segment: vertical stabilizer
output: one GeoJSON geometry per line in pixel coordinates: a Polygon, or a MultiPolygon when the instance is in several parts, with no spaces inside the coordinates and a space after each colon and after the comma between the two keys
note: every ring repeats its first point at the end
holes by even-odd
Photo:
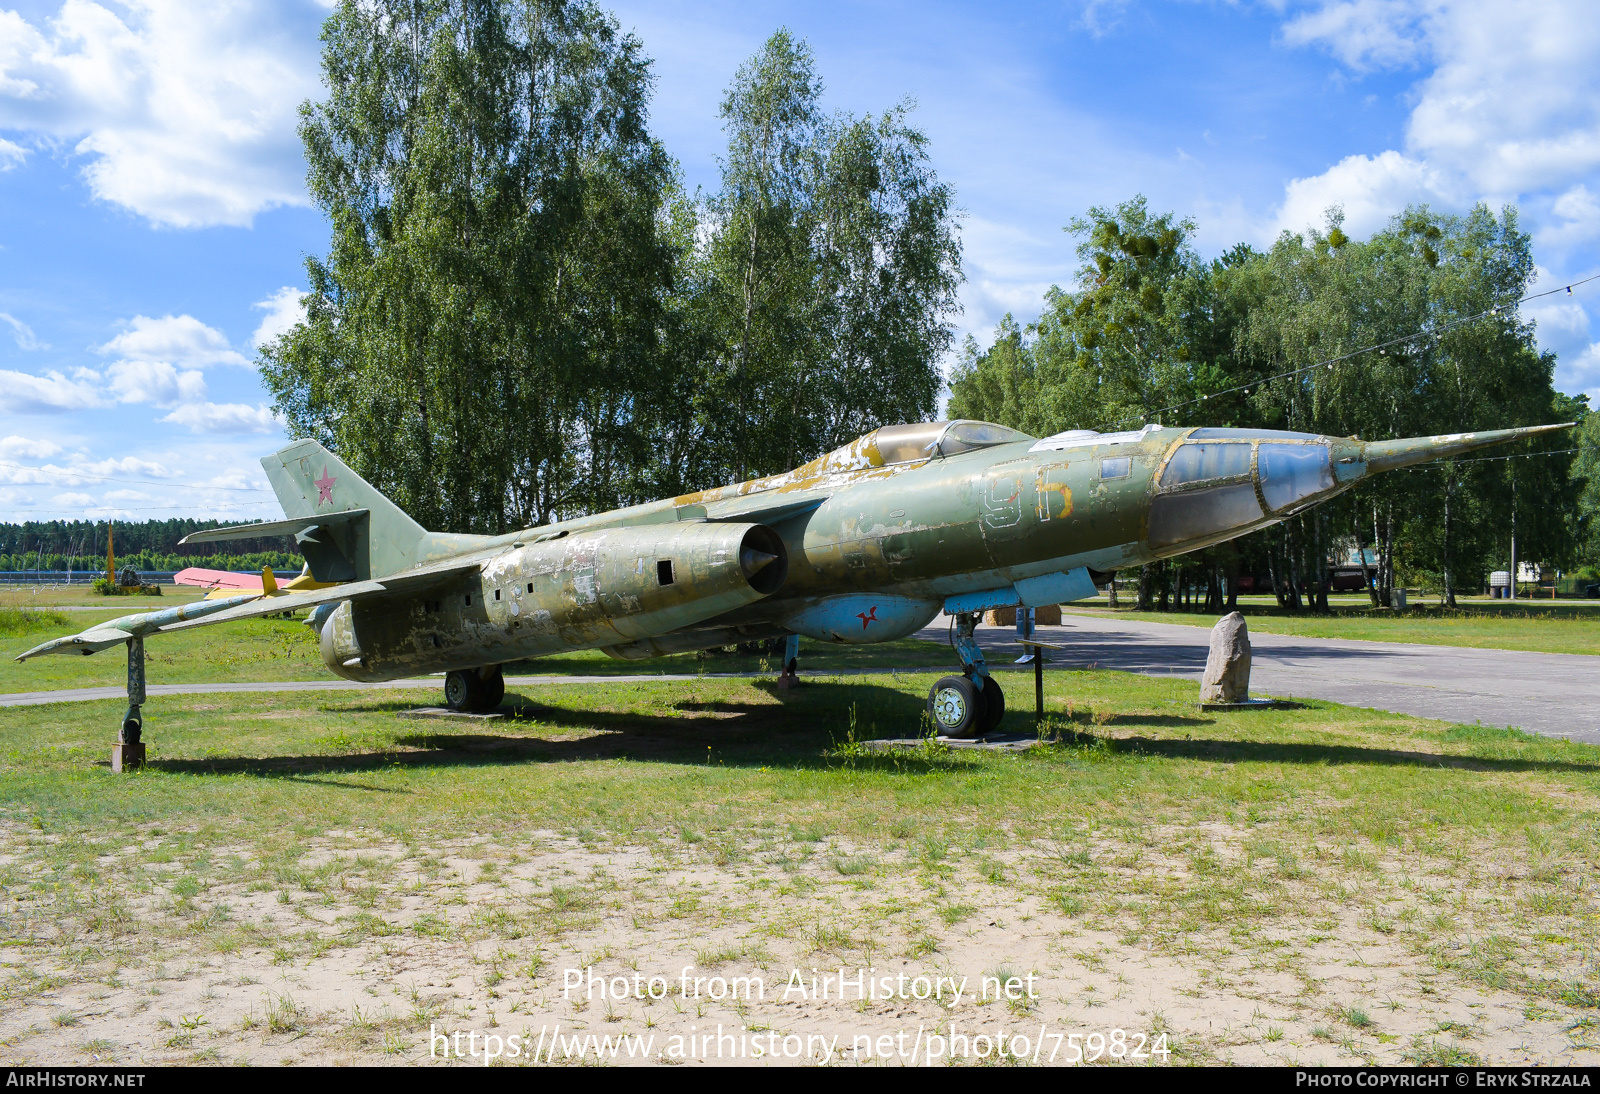
{"type": "Polygon", "coordinates": [[[301,440],[260,461],[287,517],[303,517],[366,510],[366,518],[337,522],[297,536],[315,580],[327,582],[366,579],[393,574],[416,564],[428,533],[407,514],[346,466],[340,459],[313,440],[301,440]]]}

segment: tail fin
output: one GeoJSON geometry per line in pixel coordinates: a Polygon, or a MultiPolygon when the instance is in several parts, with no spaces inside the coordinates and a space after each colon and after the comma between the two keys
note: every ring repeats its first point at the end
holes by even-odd
{"type": "Polygon", "coordinates": [[[365,510],[365,517],[334,522],[302,534],[300,545],[316,580],[324,582],[358,580],[385,576],[410,568],[432,554],[436,538],[314,440],[302,440],[260,460],[287,518],[307,517],[365,510]]]}

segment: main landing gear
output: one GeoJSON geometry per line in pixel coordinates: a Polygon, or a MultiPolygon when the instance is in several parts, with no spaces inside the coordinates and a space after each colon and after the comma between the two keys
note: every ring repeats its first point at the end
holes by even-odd
{"type": "Polygon", "coordinates": [[[931,688],[928,702],[930,716],[939,735],[955,738],[984,737],[998,727],[1005,713],[1004,695],[999,685],[988,673],[983,654],[973,635],[979,616],[975,613],[957,614],[953,644],[963,664],[963,674],[943,677],[931,688]]]}
{"type": "Polygon", "coordinates": [[[501,666],[496,665],[473,669],[448,672],[445,679],[445,697],[447,706],[454,711],[477,713],[488,713],[498,709],[505,695],[505,684],[501,666]]]}

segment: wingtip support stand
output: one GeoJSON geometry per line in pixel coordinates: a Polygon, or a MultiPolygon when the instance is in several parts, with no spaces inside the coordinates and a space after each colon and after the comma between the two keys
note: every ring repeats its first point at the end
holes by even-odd
{"type": "Polygon", "coordinates": [[[128,658],[127,693],[129,706],[124,714],[116,745],[112,748],[111,767],[113,772],[120,773],[136,770],[145,767],[145,746],[142,740],[142,720],[141,707],[146,701],[145,661],[142,635],[127,640],[128,658]]]}

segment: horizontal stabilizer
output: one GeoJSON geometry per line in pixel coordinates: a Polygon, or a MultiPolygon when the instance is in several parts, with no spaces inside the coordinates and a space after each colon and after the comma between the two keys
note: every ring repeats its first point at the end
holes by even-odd
{"type": "Polygon", "coordinates": [[[172,630],[288,612],[323,604],[364,598],[403,591],[416,592],[447,582],[460,575],[480,571],[484,559],[479,558],[466,561],[454,560],[378,579],[356,581],[316,590],[284,593],[241,605],[217,616],[165,629],[172,630]]]}
{"type": "Polygon", "coordinates": [[[208,529],[192,533],[179,541],[179,545],[228,541],[288,535],[296,535],[314,527],[338,525],[367,517],[369,512],[365,509],[356,509],[252,524],[208,529]]]}
{"type": "Polygon", "coordinates": [[[141,613],[98,624],[81,633],[44,643],[17,657],[19,661],[49,653],[95,653],[133,638],[248,618],[278,614],[344,600],[352,600],[399,591],[418,591],[482,568],[483,558],[436,564],[378,580],[359,581],[327,588],[300,592],[281,592],[276,595],[248,594],[216,601],[202,601],[156,612],[141,613]]]}

